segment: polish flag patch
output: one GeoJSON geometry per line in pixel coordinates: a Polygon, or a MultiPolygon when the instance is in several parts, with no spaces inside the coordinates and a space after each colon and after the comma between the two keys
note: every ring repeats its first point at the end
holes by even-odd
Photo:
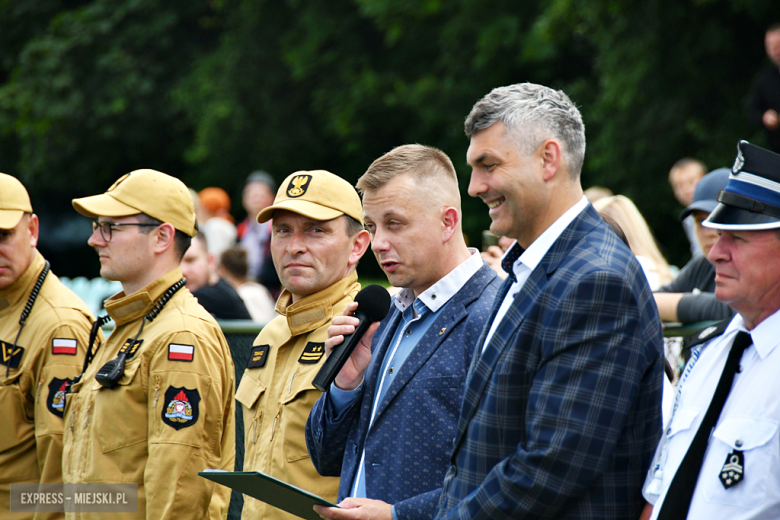
{"type": "Polygon", "coordinates": [[[190,345],[176,344],[169,344],[168,355],[168,360],[192,362],[194,355],[194,346],[190,345]]]}
{"type": "Polygon", "coordinates": [[[77,355],[77,339],[66,339],[54,338],[52,342],[52,354],[59,355],[77,355]]]}

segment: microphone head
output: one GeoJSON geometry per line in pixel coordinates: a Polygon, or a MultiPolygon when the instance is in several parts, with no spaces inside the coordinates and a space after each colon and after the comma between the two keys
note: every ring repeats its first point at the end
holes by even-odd
{"type": "Polygon", "coordinates": [[[388,313],[391,302],[391,296],[385,288],[379,285],[373,284],[365,287],[356,295],[355,300],[358,304],[358,312],[364,314],[370,322],[382,321],[388,313]]]}

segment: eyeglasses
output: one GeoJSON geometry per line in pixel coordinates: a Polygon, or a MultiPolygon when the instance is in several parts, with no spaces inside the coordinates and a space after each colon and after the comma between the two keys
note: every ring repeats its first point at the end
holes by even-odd
{"type": "Polygon", "coordinates": [[[112,229],[116,227],[125,226],[154,227],[158,227],[158,224],[144,223],[117,223],[104,221],[104,222],[93,221],[92,224],[93,233],[99,229],[102,237],[105,242],[110,242],[112,239],[112,229]]]}

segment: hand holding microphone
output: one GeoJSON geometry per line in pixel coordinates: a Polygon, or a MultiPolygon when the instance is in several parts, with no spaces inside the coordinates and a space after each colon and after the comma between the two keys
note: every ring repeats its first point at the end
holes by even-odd
{"type": "Polygon", "coordinates": [[[383,287],[376,285],[369,285],[358,293],[353,303],[348,306],[345,312],[355,313],[351,316],[347,315],[334,318],[333,323],[328,330],[329,338],[326,343],[326,349],[332,349],[313,382],[314,387],[322,391],[327,391],[346,363],[352,356],[351,377],[344,389],[353,389],[361,382],[364,373],[371,359],[370,348],[371,339],[380,321],[387,315],[391,301],[389,293],[383,287]],[[337,343],[333,337],[344,335],[343,341],[337,343]],[[354,325],[354,330],[351,334],[347,333],[354,325]]]}

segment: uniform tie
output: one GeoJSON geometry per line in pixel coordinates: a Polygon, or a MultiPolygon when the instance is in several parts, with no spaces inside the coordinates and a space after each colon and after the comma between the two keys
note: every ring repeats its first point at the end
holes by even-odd
{"type": "Polygon", "coordinates": [[[752,343],[750,333],[739,331],[732,345],[719,381],[710,404],[699,428],[673,479],[662,505],[658,520],[673,520],[687,517],[688,512],[712,429],[717,425],[720,414],[731,389],[735,373],[744,350],[752,343]]]}

